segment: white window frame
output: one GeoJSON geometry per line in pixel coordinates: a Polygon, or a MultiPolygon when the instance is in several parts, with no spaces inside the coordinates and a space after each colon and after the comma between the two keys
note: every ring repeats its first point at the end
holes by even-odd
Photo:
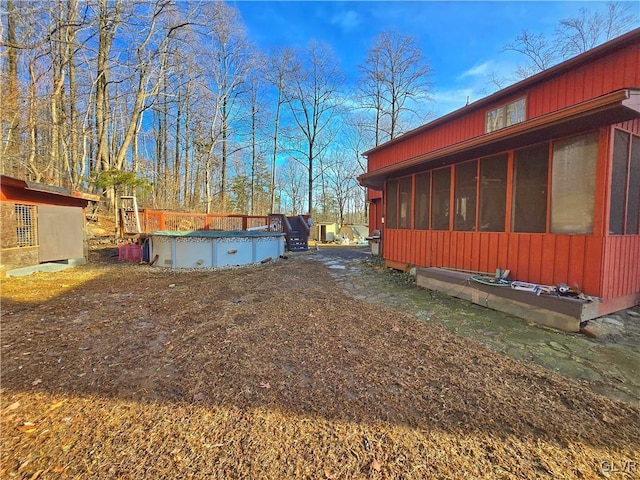
{"type": "Polygon", "coordinates": [[[513,101],[495,108],[487,111],[485,115],[485,133],[489,133],[525,121],[526,117],[526,97],[522,97],[513,101]]]}

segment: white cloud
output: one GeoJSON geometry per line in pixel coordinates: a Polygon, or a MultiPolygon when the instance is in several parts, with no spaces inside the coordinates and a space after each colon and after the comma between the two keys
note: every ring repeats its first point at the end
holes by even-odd
{"type": "Polygon", "coordinates": [[[492,66],[493,61],[488,61],[483,63],[475,65],[471,68],[462,73],[457,79],[462,79],[466,77],[485,75],[492,66]]]}
{"type": "Polygon", "coordinates": [[[441,116],[463,107],[467,104],[467,98],[471,102],[478,99],[473,97],[478,95],[473,88],[459,88],[457,89],[441,89],[431,92],[431,96],[434,100],[433,105],[433,109],[437,116],[441,116]]]}
{"type": "Polygon", "coordinates": [[[341,28],[346,31],[351,31],[361,23],[361,18],[359,14],[353,10],[349,10],[347,11],[341,11],[334,15],[330,22],[333,25],[337,25],[341,28]]]}

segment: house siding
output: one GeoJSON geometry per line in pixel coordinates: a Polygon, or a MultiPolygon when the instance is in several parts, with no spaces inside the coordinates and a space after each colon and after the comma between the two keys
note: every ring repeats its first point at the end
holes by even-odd
{"type": "Polygon", "coordinates": [[[523,281],[551,285],[564,283],[588,295],[609,299],[638,294],[640,287],[640,235],[624,235],[608,236],[609,201],[611,190],[611,167],[613,128],[621,128],[640,135],[640,118],[600,129],[596,175],[600,180],[596,186],[595,196],[593,233],[588,235],[570,235],[546,233],[518,233],[510,232],[512,177],[513,154],[509,154],[509,164],[506,219],[506,232],[477,232],[395,229],[386,228],[384,233],[383,258],[398,265],[426,267],[445,267],[470,271],[493,272],[498,268],[511,270],[511,278],[523,281]]]}
{"type": "Polygon", "coordinates": [[[476,137],[484,134],[485,120],[485,112],[525,96],[527,100],[526,117],[529,120],[600,96],[621,89],[640,86],[640,41],[636,41],[625,45],[614,51],[568,70],[562,71],[549,78],[543,78],[537,83],[524,85],[522,89],[504,96],[499,95],[490,103],[483,103],[479,106],[471,105],[460,111],[460,116],[448,122],[437,124],[425,131],[409,135],[403,140],[370,153],[368,159],[368,172],[417,156],[425,152],[432,151],[476,137]]]}

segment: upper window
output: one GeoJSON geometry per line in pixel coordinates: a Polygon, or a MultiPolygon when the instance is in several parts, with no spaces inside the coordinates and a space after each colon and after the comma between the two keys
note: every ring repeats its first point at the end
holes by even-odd
{"type": "Polygon", "coordinates": [[[489,133],[524,121],[526,117],[526,100],[524,97],[491,110],[486,112],[485,133],[489,133]]]}

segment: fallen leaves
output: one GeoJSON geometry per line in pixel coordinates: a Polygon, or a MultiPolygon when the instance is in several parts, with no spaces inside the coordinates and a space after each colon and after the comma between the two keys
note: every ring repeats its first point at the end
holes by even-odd
{"type": "Polygon", "coordinates": [[[53,410],[60,408],[66,401],[67,400],[62,400],[52,404],[49,408],[50,411],[53,410]]]}
{"type": "Polygon", "coordinates": [[[18,430],[23,433],[31,433],[37,430],[37,425],[32,422],[26,421],[28,422],[23,422],[23,424],[22,425],[18,427],[18,430]]]}
{"type": "Polygon", "coordinates": [[[325,270],[304,257],[290,260],[239,272],[178,272],[121,265],[105,268],[80,288],[23,308],[19,320],[3,321],[3,342],[13,346],[3,351],[2,442],[1,476],[23,478],[41,477],[149,479],[162,478],[426,478],[567,477],[598,478],[593,458],[630,459],[640,443],[635,427],[640,414],[636,409],[610,402],[579,385],[532,366],[526,367],[400,312],[358,301],[344,295],[325,270]],[[565,409],[560,398],[578,400],[584,409],[565,409]],[[41,331],[38,342],[24,340],[24,331],[41,331]],[[173,283],[180,295],[157,295],[173,283]],[[89,310],[80,324],[63,320],[89,310]],[[13,349],[30,355],[3,355],[13,349]],[[43,307],[49,320],[42,322],[43,307]]]}
{"type": "Polygon", "coordinates": [[[6,407],[5,408],[2,412],[4,413],[2,414],[18,409],[20,405],[20,401],[16,401],[6,407]]]}

